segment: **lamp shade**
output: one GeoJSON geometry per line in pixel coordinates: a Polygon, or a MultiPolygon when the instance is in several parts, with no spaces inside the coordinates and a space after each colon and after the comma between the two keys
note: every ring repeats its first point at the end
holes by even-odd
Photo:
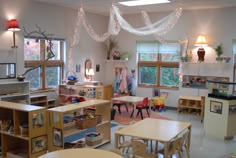
{"type": "Polygon", "coordinates": [[[207,44],[205,36],[201,35],[199,35],[195,43],[195,46],[200,46],[201,47],[209,45],[207,44]]]}
{"type": "Polygon", "coordinates": [[[13,32],[17,31],[21,31],[20,30],[18,23],[16,19],[13,19],[9,21],[8,24],[8,31],[15,31],[13,32]]]}
{"type": "Polygon", "coordinates": [[[88,68],[87,75],[93,76],[94,75],[94,71],[91,67],[89,70],[88,68]]]}

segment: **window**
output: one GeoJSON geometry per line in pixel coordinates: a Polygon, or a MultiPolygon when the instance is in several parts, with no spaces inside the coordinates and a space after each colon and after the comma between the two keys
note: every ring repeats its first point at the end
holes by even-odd
{"type": "Polygon", "coordinates": [[[52,46],[51,49],[55,56],[47,61],[43,65],[42,62],[46,60],[48,55],[49,55],[49,40],[48,40],[41,38],[24,38],[24,54],[25,68],[26,70],[35,67],[39,65],[41,65],[41,66],[37,68],[30,71],[25,75],[26,79],[30,81],[30,88],[33,90],[43,89],[50,88],[55,88],[61,83],[62,79],[64,63],[65,45],[65,40],[57,39],[51,39],[52,46]]]}
{"type": "Polygon", "coordinates": [[[159,43],[156,41],[138,41],[137,43],[138,65],[138,85],[142,87],[158,87],[162,88],[166,87],[177,88],[179,85],[179,76],[178,72],[179,70],[180,52],[180,45],[178,44],[163,44],[159,43]]]}

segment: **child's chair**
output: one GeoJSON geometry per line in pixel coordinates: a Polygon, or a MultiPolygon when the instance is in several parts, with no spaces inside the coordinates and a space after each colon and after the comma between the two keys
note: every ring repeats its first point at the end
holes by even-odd
{"type": "Polygon", "coordinates": [[[160,90],[158,89],[153,89],[153,108],[152,108],[154,111],[157,110],[160,112],[163,110],[165,110],[165,103],[169,93],[167,92],[160,92],[160,90]]]}

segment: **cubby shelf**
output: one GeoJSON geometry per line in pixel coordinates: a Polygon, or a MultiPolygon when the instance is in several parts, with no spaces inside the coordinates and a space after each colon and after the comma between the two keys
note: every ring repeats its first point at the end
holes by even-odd
{"type": "Polygon", "coordinates": [[[110,106],[111,102],[107,100],[96,99],[92,100],[91,100],[73,104],[69,104],[49,109],[48,110],[48,114],[50,122],[49,121],[48,133],[48,137],[49,139],[48,143],[49,151],[59,150],[64,148],[64,144],[65,142],[64,138],[73,134],[82,132],[83,130],[78,129],[75,127],[73,127],[69,129],[65,129],[64,122],[64,116],[69,114],[73,115],[73,111],[78,111],[91,107],[92,105],[96,107],[95,115],[101,115],[102,121],[102,122],[96,125],[96,131],[103,134],[104,136],[103,142],[99,144],[94,146],[85,146],[91,148],[95,148],[106,143],[110,142],[111,136],[110,137],[111,131],[110,130],[111,126],[110,121],[110,106]],[[59,134],[61,138],[58,139],[59,142],[55,142],[55,136],[59,134]]]}
{"type": "Polygon", "coordinates": [[[0,145],[2,148],[2,157],[8,157],[8,154],[14,155],[16,157],[19,155],[23,154],[27,157],[32,158],[36,158],[41,155],[46,153],[47,148],[47,144],[46,117],[47,117],[45,108],[26,104],[22,104],[3,101],[0,101],[0,118],[1,122],[0,137],[0,141],[1,139],[0,145]],[[36,146],[40,142],[45,145],[41,147],[36,146]]]}

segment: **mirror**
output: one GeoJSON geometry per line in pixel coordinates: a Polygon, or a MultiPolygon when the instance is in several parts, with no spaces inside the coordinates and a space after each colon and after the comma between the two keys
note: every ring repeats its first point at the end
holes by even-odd
{"type": "Polygon", "coordinates": [[[85,78],[91,80],[93,75],[94,75],[94,71],[92,67],[92,63],[91,60],[87,59],[85,62],[85,78]]]}
{"type": "Polygon", "coordinates": [[[0,63],[0,79],[9,79],[16,78],[16,64],[14,63],[0,63]]]}

